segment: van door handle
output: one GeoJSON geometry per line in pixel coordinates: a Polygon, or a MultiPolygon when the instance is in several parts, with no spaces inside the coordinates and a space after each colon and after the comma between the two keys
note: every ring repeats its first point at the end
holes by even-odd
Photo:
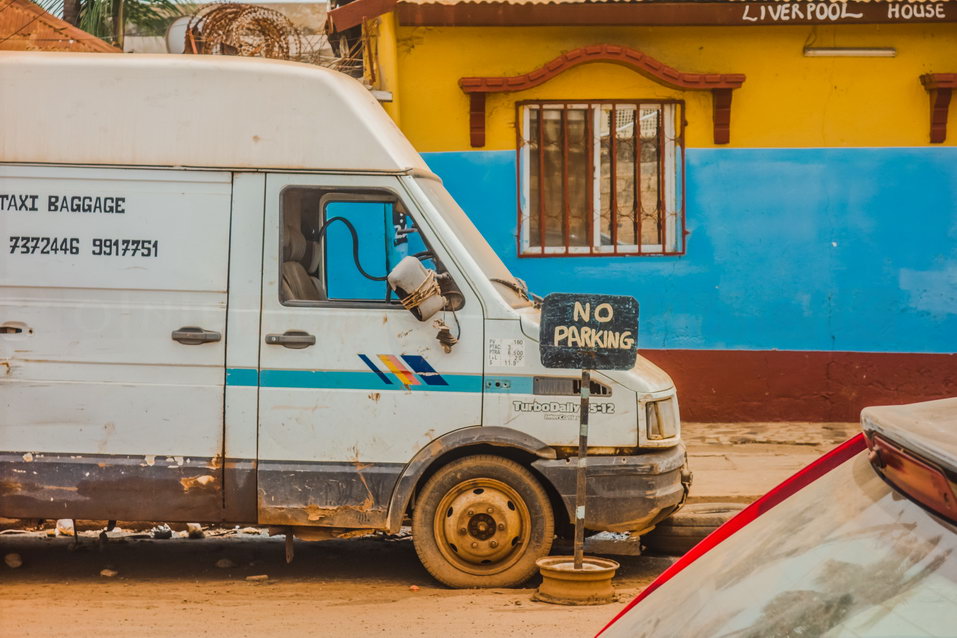
{"type": "Polygon", "coordinates": [[[316,341],[315,336],[305,332],[299,331],[287,331],[282,334],[267,334],[265,337],[265,343],[271,345],[281,345],[288,348],[296,349],[300,349],[315,345],[316,341]]]}
{"type": "Polygon", "coordinates": [[[171,337],[173,340],[185,345],[197,345],[210,342],[217,342],[221,340],[221,332],[207,330],[197,327],[183,327],[172,332],[171,337]]]}

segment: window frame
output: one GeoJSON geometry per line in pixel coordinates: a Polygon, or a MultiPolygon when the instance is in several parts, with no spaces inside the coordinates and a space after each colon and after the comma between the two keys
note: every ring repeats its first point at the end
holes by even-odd
{"type": "Polygon", "coordinates": [[[516,250],[519,258],[595,256],[672,256],[686,254],[685,197],[686,173],[685,150],[685,101],[675,99],[598,99],[576,100],[540,99],[515,101],[517,214],[516,250]],[[590,117],[592,129],[589,135],[592,145],[588,169],[593,175],[586,219],[588,231],[589,246],[568,246],[569,215],[566,206],[564,224],[564,246],[533,246],[529,244],[531,213],[526,211],[530,200],[530,165],[525,131],[530,131],[530,113],[539,110],[564,110],[572,108],[599,110],[604,106],[620,106],[639,108],[650,105],[662,107],[664,145],[659,150],[659,189],[665,190],[662,231],[664,242],[657,244],[640,244],[640,232],[636,234],[637,244],[623,244],[601,245],[595,231],[601,224],[600,196],[601,181],[600,166],[595,160],[600,154],[599,118],[590,117]],[[675,133],[672,139],[667,139],[669,124],[674,128],[675,133]]]}
{"type": "MultiPolygon", "coordinates": [[[[280,306],[292,308],[369,308],[407,312],[397,298],[387,302],[383,300],[327,299],[314,300],[282,298],[282,261],[286,207],[286,193],[290,190],[305,190],[324,191],[319,200],[320,214],[325,222],[325,208],[328,203],[351,201],[378,203],[388,203],[390,199],[405,209],[408,216],[419,229],[420,236],[427,249],[439,259],[426,235],[423,231],[425,214],[414,204],[412,196],[388,186],[365,186],[325,185],[290,183],[280,188],[278,210],[279,231],[278,235],[277,286],[276,295],[280,306]]],[[[328,275],[327,252],[323,241],[321,260],[324,277],[328,275]]],[[[457,289],[461,291],[456,279],[446,266],[447,271],[457,289]]],[[[465,307],[466,301],[463,294],[462,306],[456,312],[465,307]]]]}

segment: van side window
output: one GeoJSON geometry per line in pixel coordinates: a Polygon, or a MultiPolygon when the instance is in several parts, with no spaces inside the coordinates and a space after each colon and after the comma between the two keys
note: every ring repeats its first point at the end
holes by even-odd
{"type": "MultiPolygon", "coordinates": [[[[387,191],[365,190],[335,191],[314,187],[290,187],[282,192],[281,273],[280,298],[285,305],[311,305],[315,302],[364,302],[399,305],[385,278],[399,261],[408,255],[418,257],[425,267],[444,273],[445,269],[433,255],[404,204],[393,194],[387,191]]],[[[462,296],[448,277],[442,288],[448,287],[449,310],[461,308],[462,296]]]]}

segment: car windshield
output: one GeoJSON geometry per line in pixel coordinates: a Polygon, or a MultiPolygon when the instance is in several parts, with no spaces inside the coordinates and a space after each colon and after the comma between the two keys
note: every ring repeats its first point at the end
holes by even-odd
{"type": "Polygon", "coordinates": [[[954,636],[957,629],[957,529],[897,493],[877,475],[862,452],[740,530],[656,590],[602,634],[602,638],[642,636],[723,637],[954,636]]]}
{"type": "Polygon", "coordinates": [[[416,178],[416,182],[423,190],[431,202],[440,212],[455,234],[468,248],[471,256],[505,301],[513,308],[522,308],[532,305],[528,295],[522,291],[525,285],[515,278],[454,199],[436,178],[416,178]]]}

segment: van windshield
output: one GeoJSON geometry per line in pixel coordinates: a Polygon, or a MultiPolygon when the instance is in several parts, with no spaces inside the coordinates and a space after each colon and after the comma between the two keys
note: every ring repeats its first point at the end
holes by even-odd
{"type": "Polygon", "coordinates": [[[469,249],[471,256],[502,298],[513,308],[522,308],[532,305],[528,294],[522,292],[524,284],[513,276],[505,265],[454,199],[437,179],[418,177],[415,180],[452,229],[455,234],[469,249]]]}

